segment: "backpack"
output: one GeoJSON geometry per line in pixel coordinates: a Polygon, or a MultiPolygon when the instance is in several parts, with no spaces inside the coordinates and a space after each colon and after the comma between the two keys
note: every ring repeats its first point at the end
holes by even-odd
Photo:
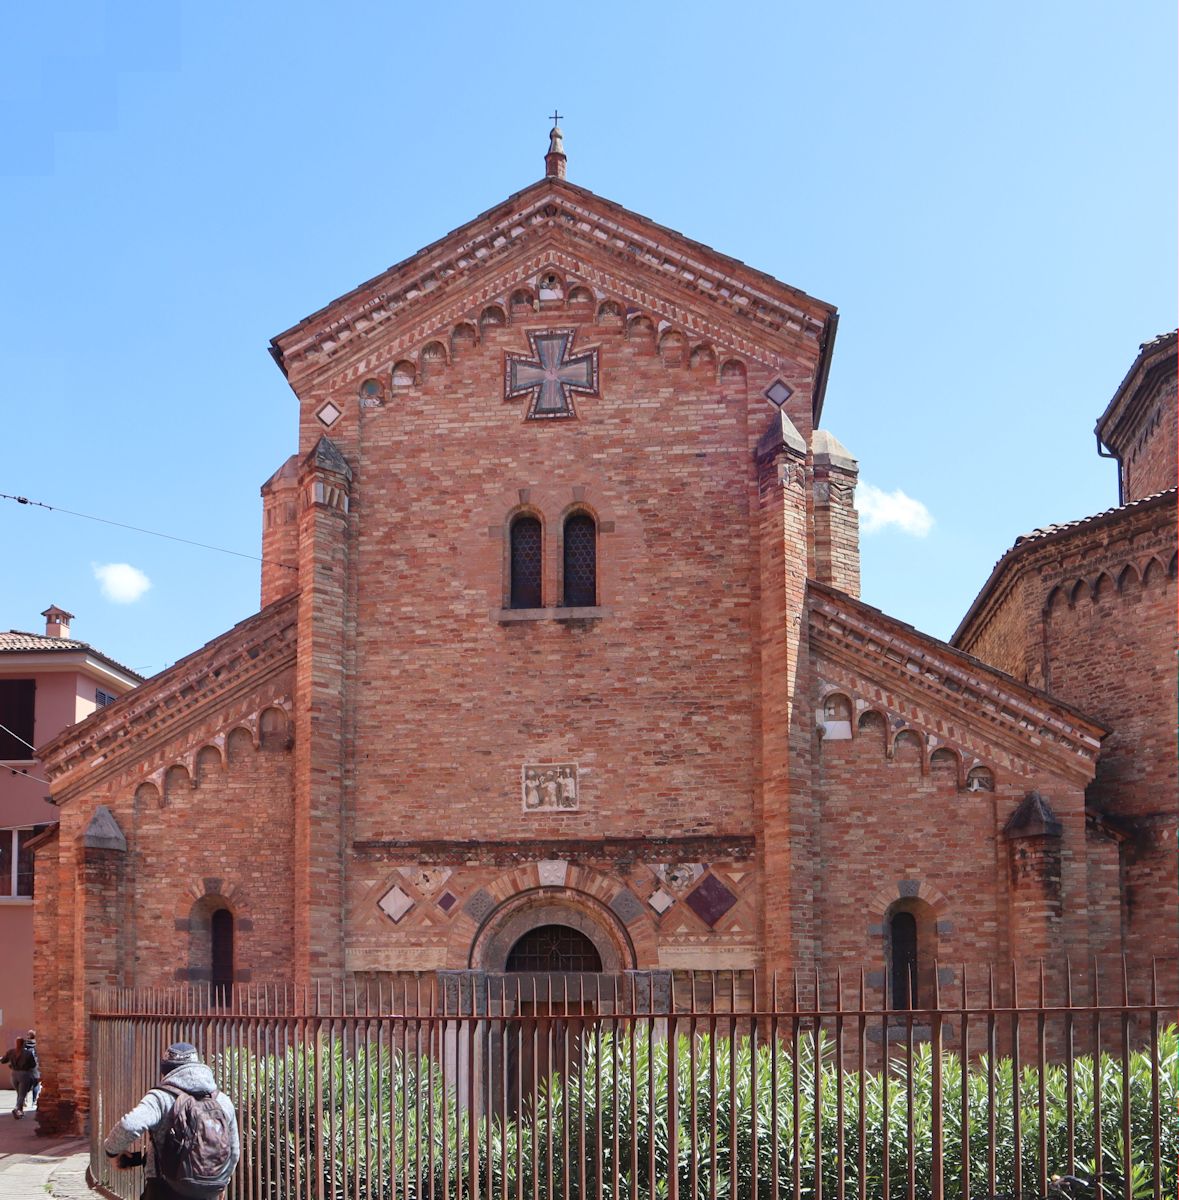
{"type": "Polygon", "coordinates": [[[158,1173],[172,1189],[195,1200],[217,1195],[227,1186],[232,1170],[232,1144],[230,1120],[219,1102],[217,1090],[197,1096],[168,1084],[158,1088],[174,1097],[173,1106],[154,1135],[155,1161],[158,1173]]]}
{"type": "Polygon", "coordinates": [[[14,1063],[12,1068],[22,1071],[35,1071],[39,1069],[39,1064],[35,1047],[26,1044],[14,1063]]]}

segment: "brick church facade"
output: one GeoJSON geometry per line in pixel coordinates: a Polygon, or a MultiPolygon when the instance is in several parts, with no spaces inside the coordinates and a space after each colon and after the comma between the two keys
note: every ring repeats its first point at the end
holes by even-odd
{"type": "Polygon", "coordinates": [[[1104,443],[1123,460],[1127,503],[1110,513],[1023,540],[1002,561],[950,646],[860,601],[855,459],[821,423],[835,308],[569,183],[556,130],[543,179],[274,338],[271,351],[299,400],[298,450],[265,485],[261,611],[43,748],[61,823],[37,852],[38,975],[47,1083],[42,1125],[65,1128],[85,1118],[86,991],[93,986],[377,979],[451,971],[495,972],[571,962],[608,973],[866,964],[880,975],[895,955],[899,920],[920,995],[939,964],[1106,955],[1136,948],[1176,955],[1174,338],[1125,385],[1105,419],[1104,443]]]}

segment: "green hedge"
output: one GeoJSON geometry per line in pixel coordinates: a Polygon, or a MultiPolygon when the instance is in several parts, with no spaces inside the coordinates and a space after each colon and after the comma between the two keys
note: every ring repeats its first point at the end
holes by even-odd
{"type": "MultiPolygon", "coordinates": [[[[355,1193],[412,1200],[468,1197],[473,1153],[483,1197],[489,1166],[498,1197],[506,1177],[508,1194],[555,1196],[635,1200],[668,1196],[673,1144],[679,1196],[692,1197],[694,1156],[696,1197],[752,1198],[755,1161],[759,1195],[772,1196],[775,1146],[779,1195],[793,1194],[794,1082],[791,1060],[779,1052],[775,1110],[769,1046],[757,1045],[755,1072],[749,1039],[698,1038],[694,1088],[686,1038],[654,1040],[643,1030],[617,1038],[604,1029],[583,1039],[581,1070],[563,1082],[554,1075],[517,1120],[479,1118],[472,1130],[438,1064],[360,1042],[346,1049],[338,1033],[320,1041],[318,1091],[313,1053],[296,1048],[263,1059],[234,1051],[219,1060],[219,1074],[246,1113],[254,1113],[253,1152],[269,1158],[269,1172],[302,1190],[313,1174],[320,1146],[325,1195],[344,1198],[355,1193]],[[676,1115],[674,1139],[668,1114],[673,1060],[676,1115]],[[390,1113],[395,1114],[396,1146],[389,1146],[390,1113]],[[754,1154],[752,1110],[756,1103],[758,1134],[754,1154]],[[690,1126],[694,1090],[697,1127],[690,1126]]],[[[1103,1055],[1101,1071],[1102,1175],[1108,1199],[1154,1195],[1150,1056],[1135,1052],[1129,1074],[1134,1172],[1128,1193],[1122,1178],[1122,1075],[1120,1061],[1103,1055]]],[[[1159,1039],[1162,1195],[1174,1196],[1179,1143],[1176,1027],[1168,1026],[1159,1039]]],[[[912,1143],[917,1196],[929,1196],[932,1173],[932,1053],[924,1044],[913,1053],[912,1143]]],[[[897,1059],[888,1069],[889,1200],[908,1195],[908,1061],[897,1059]]],[[[830,1040],[820,1040],[819,1166],[824,1194],[834,1195],[840,1167],[837,1132],[838,1073],[830,1040]]],[[[1004,1057],[994,1064],[996,1193],[1013,1195],[1015,1156],[1013,1063],[1004,1057]]],[[[958,1058],[943,1054],[943,1174],[947,1198],[962,1195],[961,1072],[958,1058]]],[[[971,1064],[967,1076],[971,1196],[987,1197],[988,1062],[983,1058],[971,1064]]],[[[814,1041],[804,1035],[799,1044],[798,1171],[803,1195],[813,1195],[815,1186],[814,1041]]],[[[863,1081],[867,1194],[884,1197],[884,1072],[867,1072],[863,1081]]],[[[1038,1195],[1039,1070],[1027,1065],[1020,1072],[1022,1196],[1038,1195]]],[[[1073,1063],[1075,1162],[1081,1171],[1094,1174],[1093,1059],[1081,1057],[1073,1063]]],[[[1067,1082],[1063,1065],[1045,1069],[1048,1175],[1065,1174],[1067,1082]]],[[[843,1072],[843,1175],[849,1196],[858,1188],[860,1076],[843,1072]]]]}

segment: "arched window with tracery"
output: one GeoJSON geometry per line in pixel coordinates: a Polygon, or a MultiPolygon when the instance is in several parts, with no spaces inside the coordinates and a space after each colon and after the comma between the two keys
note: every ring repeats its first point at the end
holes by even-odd
{"type": "Polygon", "coordinates": [[[542,604],[542,530],[540,521],[533,516],[521,515],[513,521],[510,533],[510,607],[514,609],[540,608],[542,604]]]}
{"type": "Polygon", "coordinates": [[[506,972],[550,973],[598,972],[602,970],[601,957],[593,942],[583,932],[568,926],[552,924],[537,927],[523,934],[513,946],[507,958],[506,972]]]}
{"type": "Polygon", "coordinates": [[[597,602],[596,571],[596,526],[593,518],[585,512],[576,512],[566,518],[563,534],[563,605],[567,607],[593,607],[597,602]]]}

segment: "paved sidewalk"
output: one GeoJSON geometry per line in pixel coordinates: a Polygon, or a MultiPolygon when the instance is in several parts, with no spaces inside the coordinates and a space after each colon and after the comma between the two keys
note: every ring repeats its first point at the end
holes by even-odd
{"type": "Polygon", "coordinates": [[[26,1110],[24,1118],[18,1121],[12,1115],[15,1099],[15,1091],[0,1089],[0,1200],[46,1200],[47,1195],[63,1200],[93,1200],[97,1196],[86,1184],[85,1173],[89,1160],[88,1139],[75,1137],[41,1137],[37,1135],[35,1110],[26,1110]]]}

